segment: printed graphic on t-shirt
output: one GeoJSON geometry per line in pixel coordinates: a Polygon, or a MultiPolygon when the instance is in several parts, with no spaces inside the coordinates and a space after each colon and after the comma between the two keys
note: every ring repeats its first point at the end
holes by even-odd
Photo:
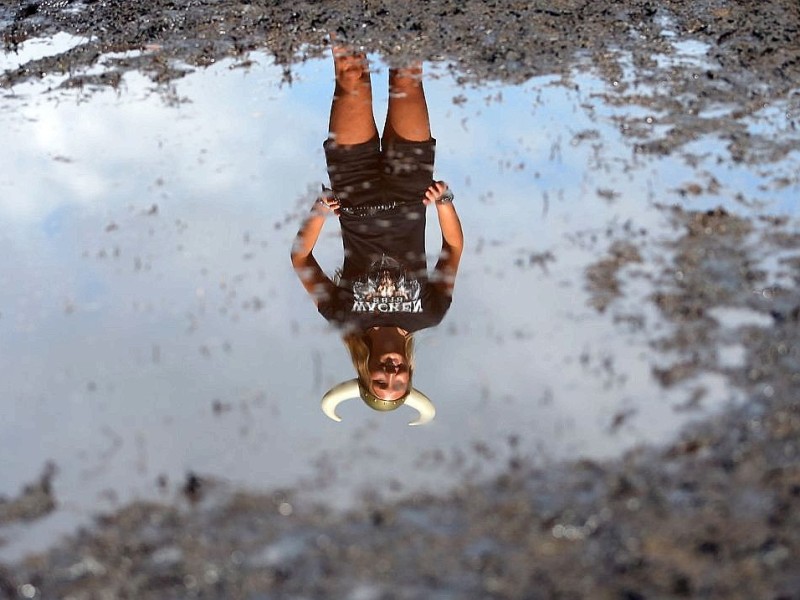
{"type": "Polygon", "coordinates": [[[355,313],[423,313],[422,302],[420,298],[420,283],[415,279],[408,277],[406,272],[399,262],[390,257],[384,256],[371,264],[367,273],[353,283],[353,305],[351,311],[355,313]]]}

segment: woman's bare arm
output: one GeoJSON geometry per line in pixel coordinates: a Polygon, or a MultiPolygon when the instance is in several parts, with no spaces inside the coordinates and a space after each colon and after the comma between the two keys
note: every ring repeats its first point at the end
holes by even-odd
{"type": "Polygon", "coordinates": [[[451,296],[463,249],[463,233],[459,217],[452,202],[452,194],[449,201],[442,202],[443,197],[447,198],[448,187],[446,183],[439,181],[428,188],[425,195],[425,204],[435,204],[442,236],[442,248],[440,256],[435,268],[436,279],[435,284],[444,292],[451,296]]]}
{"type": "Polygon", "coordinates": [[[291,253],[292,265],[302,284],[317,305],[323,300],[330,296],[333,290],[333,283],[324,273],[313,255],[313,250],[318,239],[328,213],[338,212],[338,205],[334,200],[323,198],[322,201],[315,202],[310,214],[303,222],[294,240],[291,253]]]}

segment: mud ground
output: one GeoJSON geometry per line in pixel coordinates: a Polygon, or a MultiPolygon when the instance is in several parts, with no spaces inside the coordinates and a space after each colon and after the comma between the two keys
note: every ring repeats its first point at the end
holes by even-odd
{"type": "MultiPolygon", "coordinates": [[[[653,278],[658,291],[649,299],[674,327],[651,344],[673,360],[653,370],[664,386],[674,385],[699,372],[719,372],[734,382],[746,402],[687,430],[668,448],[639,448],[617,461],[568,463],[537,470],[514,458],[495,482],[465,486],[443,497],[413,497],[398,503],[383,503],[378,494],[347,515],[304,504],[289,491],[260,494],[226,488],[197,476],[188,479],[180,499],[164,504],[134,504],[98,518],[96,529],[83,531],[44,554],[0,568],[0,598],[489,598],[800,598],[800,252],[800,236],[784,218],[744,218],[719,209],[701,213],[663,205],[677,232],[664,255],[671,257],[653,278]],[[722,327],[713,309],[734,307],[772,319],[772,327],[722,327]],[[721,343],[744,348],[743,365],[731,366],[717,355],[721,343]],[[767,255],[778,255],[784,283],[776,284],[758,264],[767,255]]],[[[726,140],[731,160],[768,165],[796,149],[800,70],[800,4],[794,1],[615,1],[493,2],[433,0],[426,3],[366,2],[214,2],[207,0],[128,2],[53,1],[0,4],[0,28],[8,51],[26,39],[67,31],[91,39],[63,55],[32,62],[0,77],[7,94],[20,82],[54,72],[70,75],[64,86],[117,85],[127,70],[142,70],[163,86],[191,70],[231,56],[246,66],[250,50],[267,49],[285,68],[287,81],[296,62],[326,51],[326,32],[380,51],[389,61],[402,62],[411,56],[448,61],[467,83],[494,80],[513,82],[549,72],[568,78],[577,68],[589,68],[618,83],[617,101],[648,106],[670,129],[661,138],[641,141],[641,152],[669,153],[710,132],[726,140]],[[672,51],[662,32],[667,28],[678,39],[708,43],[707,68],[691,71],[653,60],[672,51]],[[764,140],[749,132],[743,121],[769,104],[786,103],[787,135],[764,140]],[[722,116],[706,117],[706,109],[724,104],[736,107],[722,116]],[[625,91],[646,84],[658,91],[645,97],[625,91]],[[125,58],[104,59],[106,52],[143,51],[125,58]],[[102,74],[81,74],[89,65],[102,65],[102,74]],[[623,75],[633,65],[635,82],[623,75]]],[[[595,293],[597,311],[612,311],[621,293],[616,273],[641,257],[635,241],[617,240],[586,274],[586,286],[595,293]]],[[[53,507],[46,470],[40,482],[0,504],[0,521],[38,518],[53,507]]],[[[698,386],[694,400],[701,404],[705,391],[698,386]]]]}

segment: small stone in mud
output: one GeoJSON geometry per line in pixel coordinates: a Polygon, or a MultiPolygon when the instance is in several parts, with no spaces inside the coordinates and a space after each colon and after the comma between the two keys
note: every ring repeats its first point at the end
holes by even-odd
{"type": "Polygon", "coordinates": [[[202,479],[190,471],[187,475],[182,491],[185,497],[191,502],[199,502],[202,498],[204,486],[202,479]]]}
{"type": "Polygon", "coordinates": [[[617,298],[621,296],[621,283],[618,276],[619,272],[626,266],[632,263],[642,263],[642,258],[636,246],[626,241],[619,240],[614,242],[608,250],[609,256],[598,261],[586,268],[587,288],[591,295],[589,304],[600,312],[604,312],[609,305],[617,298]]]}
{"type": "Polygon", "coordinates": [[[212,403],[212,409],[213,413],[218,416],[233,409],[231,403],[223,402],[219,399],[215,398],[212,403]]]}

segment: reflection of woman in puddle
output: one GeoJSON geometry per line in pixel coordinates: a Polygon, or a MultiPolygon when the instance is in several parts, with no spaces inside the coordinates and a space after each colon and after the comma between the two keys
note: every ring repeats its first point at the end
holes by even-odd
{"type": "Polygon", "coordinates": [[[405,402],[422,413],[415,424],[433,419],[434,410],[430,401],[412,387],[413,363],[413,332],[438,324],[448,309],[463,246],[461,226],[446,183],[432,181],[435,148],[422,83],[422,66],[389,70],[389,103],[383,136],[380,140],[372,111],[371,79],[365,56],[334,47],[336,82],[330,117],[330,136],[324,145],[332,189],[319,198],[298,233],[292,252],[293,267],[323,316],[341,328],[359,378],[334,387],[323,400],[323,411],[337,421],[336,405],[347,397],[359,396],[375,410],[393,410],[405,402]],[[332,282],[323,272],[312,253],[327,215],[333,213],[339,217],[344,249],[344,264],[338,277],[332,282]],[[425,209],[430,203],[436,207],[443,240],[441,255],[429,279],[425,255],[425,209]]]}

